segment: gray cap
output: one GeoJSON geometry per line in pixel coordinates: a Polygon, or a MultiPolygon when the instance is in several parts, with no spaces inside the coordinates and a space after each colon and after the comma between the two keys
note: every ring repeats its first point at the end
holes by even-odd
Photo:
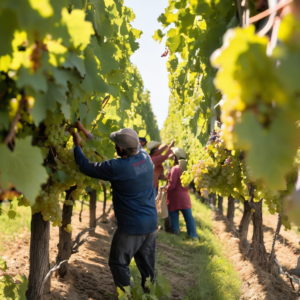
{"type": "Polygon", "coordinates": [[[139,142],[139,138],[137,133],[132,129],[128,128],[124,128],[116,132],[111,133],[110,135],[110,139],[116,144],[122,148],[126,150],[128,149],[133,150],[138,150],[139,142]]]}

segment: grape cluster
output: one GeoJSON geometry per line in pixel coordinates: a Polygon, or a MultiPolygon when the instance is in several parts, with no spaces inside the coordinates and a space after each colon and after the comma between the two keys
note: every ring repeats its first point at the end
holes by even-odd
{"type": "Polygon", "coordinates": [[[249,192],[250,183],[254,186],[253,195],[253,201],[258,202],[263,198],[268,206],[270,213],[274,214],[276,212],[282,214],[282,223],[285,227],[285,229],[290,229],[291,225],[287,217],[283,215],[283,196],[289,193],[289,189],[283,191],[273,190],[265,186],[265,184],[261,181],[251,181],[251,170],[249,166],[246,166],[242,153],[237,151],[229,151],[224,147],[224,142],[221,138],[222,131],[218,128],[217,131],[212,131],[208,142],[198,164],[195,164],[192,169],[196,189],[201,191],[202,195],[206,196],[210,193],[216,193],[227,198],[230,195],[237,199],[249,200],[250,197],[249,192]]]}
{"type": "Polygon", "coordinates": [[[223,196],[227,196],[231,195],[235,197],[238,197],[241,186],[241,172],[239,159],[224,147],[224,142],[220,136],[221,130],[217,129],[212,131],[203,153],[202,158],[198,164],[194,165],[192,170],[194,175],[196,188],[201,191],[203,195],[208,195],[210,192],[217,193],[223,196]]]}
{"type": "MultiPolygon", "coordinates": [[[[51,220],[53,226],[62,226],[62,211],[59,200],[59,196],[71,187],[76,185],[76,189],[71,192],[70,196],[74,199],[79,199],[80,196],[87,194],[85,190],[86,186],[93,186],[93,188],[100,188],[91,179],[80,171],[74,159],[73,146],[73,142],[70,134],[67,130],[65,126],[55,125],[50,125],[45,130],[45,135],[48,137],[44,144],[46,147],[50,147],[53,153],[56,166],[55,167],[57,171],[62,171],[68,176],[60,183],[52,180],[51,186],[47,186],[40,194],[32,208],[33,213],[41,212],[45,221],[51,220]]],[[[89,144],[85,142],[85,138],[80,132],[82,139],[82,149],[86,157],[92,162],[96,162],[99,158],[96,153],[96,148],[87,146],[89,144]]],[[[65,205],[73,205],[73,200],[65,200],[65,205]]],[[[71,225],[65,229],[69,232],[72,230],[71,225]]]]}
{"type": "Polygon", "coordinates": [[[181,176],[180,179],[181,177],[181,182],[182,186],[187,187],[188,187],[191,182],[192,182],[193,178],[193,174],[189,171],[184,171],[181,176]]]}
{"type": "Polygon", "coordinates": [[[35,203],[32,207],[32,213],[34,214],[40,211],[42,215],[44,220],[46,221],[50,220],[53,224],[54,228],[56,226],[60,226],[62,225],[61,220],[62,222],[62,210],[60,206],[59,199],[58,195],[61,193],[61,187],[57,184],[55,182],[55,184],[48,187],[42,191],[41,192],[35,203]]]}

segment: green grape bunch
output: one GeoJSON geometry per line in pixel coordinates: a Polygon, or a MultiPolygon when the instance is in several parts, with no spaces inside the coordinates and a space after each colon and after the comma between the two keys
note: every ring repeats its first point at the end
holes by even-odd
{"type": "Polygon", "coordinates": [[[225,147],[224,140],[222,140],[220,134],[222,130],[218,129],[212,131],[203,153],[202,158],[198,164],[194,165],[192,170],[194,177],[195,186],[205,196],[212,192],[228,197],[230,195],[238,197],[239,193],[242,190],[240,160],[236,155],[235,151],[228,151],[225,147]]]}
{"type": "MultiPolygon", "coordinates": [[[[52,154],[55,165],[52,175],[52,181],[51,185],[42,190],[35,203],[32,207],[33,214],[39,212],[43,215],[43,219],[46,221],[50,220],[53,226],[62,226],[62,211],[60,203],[60,195],[71,188],[73,185],[77,187],[71,192],[70,197],[73,199],[79,199],[79,197],[86,194],[85,188],[88,186],[95,186],[95,184],[90,177],[83,174],[79,169],[74,159],[73,146],[73,141],[68,128],[66,125],[52,124],[46,127],[45,132],[47,139],[44,143],[44,146],[50,148],[48,153],[52,154]]],[[[82,141],[82,149],[85,155],[91,162],[95,162],[99,161],[99,157],[96,153],[96,147],[89,147],[88,143],[85,141],[85,137],[81,132],[82,141]]],[[[68,199],[63,202],[67,205],[73,205],[73,201],[68,199]]],[[[98,189],[100,186],[98,183],[98,189]]]]}
{"type": "Polygon", "coordinates": [[[222,47],[214,52],[211,58],[211,62],[218,70],[214,82],[217,89],[221,90],[223,97],[221,104],[221,120],[223,124],[223,138],[228,149],[238,148],[246,152],[246,160],[251,169],[251,180],[263,180],[269,188],[282,190],[286,189],[285,177],[293,168],[293,164],[297,149],[300,145],[298,120],[300,112],[299,99],[300,88],[296,79],[300,76],[298,65],[299,57],[299,44],[298,39],[300,22],[291,15],[287,15],[281,23],[278,35],[280,42],[270,54],[268,38],[257,35],[253,24],[246,28],[237,28],[228,30],[224,37],[224,42],[222,47]]]}

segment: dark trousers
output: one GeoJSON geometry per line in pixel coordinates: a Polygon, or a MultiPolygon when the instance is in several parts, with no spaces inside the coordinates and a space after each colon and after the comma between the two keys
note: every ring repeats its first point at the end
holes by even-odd
{"type": "Polygon", "coordinates": [[[130,285],[130,274],[129,265],[133,257],[140,272],[142,277],[142,287],[149,276],[153,281],[155,278],[155,263],[156,241],[156,231],[151,233],[139,235],[133,235],[127,234],[118,229],[117,230],[114,235],[111,247],[109,260],[109,264],[113,277],[116,286],[122,288],[130,285]]]}

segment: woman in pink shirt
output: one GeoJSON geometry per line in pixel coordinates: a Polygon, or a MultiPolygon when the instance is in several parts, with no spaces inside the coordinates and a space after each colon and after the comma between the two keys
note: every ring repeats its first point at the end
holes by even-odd
{"type": "Polygon", "coordinates": [[[181,211],[184,217],[186,224],[188,234],[193,238],[198,238],[196,227],[194,219],[192,215],[191,204],[188,188],[182,186],[180,177],[186,169],[187,162],[186,159],[186,154],[184,150],[179,148],[173,149],[174,157],[174,166],[171,170],[168,175],[168,183],[166,187],[167,191],[167,203],[168,207],[172,233],[179,234],[179,211],[181,211]]]}
{"type": "Polygon", "coordinates": [[[168,178],[165,178],[164,173],[164,168],[162,164],[165,160],[167,160],[171,153],[172,153],[171,149],[174,145],[175,141],[173,140],[169,146],[165,145],[166,146],[160,146],[160,142],[151,141],[147,146],[147,147],[150,152],[150,156],[152,161],[154,165],[154,176],[153,180],[154,186],[156,190],[156,196],[158,192],[159,179],[165,180],[168,178]],[[166,150],[167,150],[165,154],[163,156],[162,153],[166,150]]]}

